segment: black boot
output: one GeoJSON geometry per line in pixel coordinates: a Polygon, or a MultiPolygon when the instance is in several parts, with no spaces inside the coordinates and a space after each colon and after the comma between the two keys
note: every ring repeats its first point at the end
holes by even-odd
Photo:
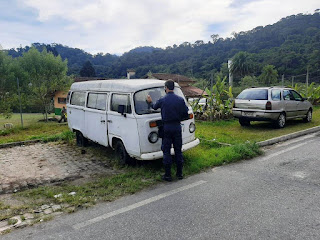
{"type": "Polygon", "coordinates": [[[170,182],[172,181],[171,172],[171,166],[170,164],[166,164],[165,166],[164,164],[165,169],[165,173],[162,177],[162,180],[170,182]]]}
{"type": "Polygon", "coordinates": [[[179,180],[182,180],[183,178],[182,171],[183,167],[183,163],[177,163],[177,170],[176,175],[179,180]]]}

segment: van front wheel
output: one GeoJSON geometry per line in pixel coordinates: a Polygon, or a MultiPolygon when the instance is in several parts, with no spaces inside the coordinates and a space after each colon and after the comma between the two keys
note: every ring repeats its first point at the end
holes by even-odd
{"type": "Polygon", "coordinates": [[[124,165],[128,163],[129,163],[130,157],[127,152],[122,142],[123,141],[118,141],[116,144],[116,145],[115,149],[118,161],[118,162],[120,165],[124,165]]]}

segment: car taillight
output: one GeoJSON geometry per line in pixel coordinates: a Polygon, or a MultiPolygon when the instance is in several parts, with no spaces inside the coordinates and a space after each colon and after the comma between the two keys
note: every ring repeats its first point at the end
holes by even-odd
{"type": "Polygon", "coordinates": [[[193,119],[194,116],[192,112],[190,115],[189,113],[189,119],[193,119]]]}
{"type": "Polygon", "coordinates": [[[270,101],[269,100],[266,104],[266,110],[272,110],[272,105],[270,101]]]}

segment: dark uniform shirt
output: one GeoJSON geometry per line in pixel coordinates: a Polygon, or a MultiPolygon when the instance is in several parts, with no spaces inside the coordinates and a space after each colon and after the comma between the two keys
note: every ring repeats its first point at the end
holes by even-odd
{"type": "Polygon", "coordinates": [[[152,108],[156,110],[156,109],[161,108],[161,113],[163,124],[174,123],[176,124],[183,120],[188,118],[188,107],[187,107],[183,98],[177,95],[172,92],[170,92],[161,98],[154,104],[153,103],[152,108]]]}

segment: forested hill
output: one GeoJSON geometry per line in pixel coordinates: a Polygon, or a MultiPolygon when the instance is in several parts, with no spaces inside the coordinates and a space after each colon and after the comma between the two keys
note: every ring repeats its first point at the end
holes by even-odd
{"type": "MultiPolygon", "coordinates": [[[[295,75],[305,73],[308,65],[310,71],[315,71],[320,69],[320,13],[315,13],[311,15],[300,14],[287,17],[272,25],[269,25],[264,27],[260,26],[245,32],[234,33],[233,37],[223,39],[213,33],[211,42],[205,43],[199,40],[194,43],[185,42],[179,45],[170,46],[164,49],[149,47],[140,47],[132,50],[120,56],[100,53],[96,55],[92,55],[81,50],[64,46],[60,44],[56,44],[46,45],[37,43],[33,45],[40,49],[46,46],[48,50],[56,54],[60,54],[63,59],[68,58],[69,74],[79,75],[79,72],[84,63],[89,60],[94,67],[98,77],[115,78],[125,77],[128,68],[137,70],[137,77],[141,77],[150,71],[155,72],[164,72],[181,74],[198,78],[208,78],[212,72],[219,71],[222,65],[225,69],[227,60],[231,58],[240,51],[244,51],[248,52],[254,64],[254,71],[256,75],[260,74],[262,67],[267,64],[274,65],[280,74],[295,75]]],[[[13,56],[17,56],[21,55],[23,51],[27,51],[29,47],[14,49],[9,50],[9,54],[13,56]]]]}

